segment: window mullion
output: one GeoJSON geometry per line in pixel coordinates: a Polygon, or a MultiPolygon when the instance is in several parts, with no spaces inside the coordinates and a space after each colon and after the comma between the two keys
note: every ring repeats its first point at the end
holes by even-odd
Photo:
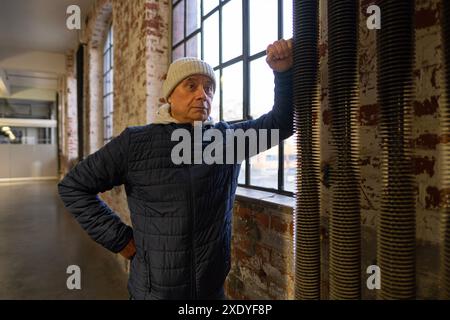
{"type": "MultiPolygon", "coordinates": [[[[278,156],[278,190],[284,190],[284,143],[285,142],[280,139],[279,143],[278,156]]],[[[283,0],[278,0],[278,39],[282,39],[283,37],[283,0]]]]}
{"type": "MultiPolygon", "coordinates": [[[[246,0],[242,0],[242,11],[243,15],[242,19],[243,25],[243,64],[243,117],[246,121],[250,119],[250,100],[249,93],[250,87],[249,52],[249,20],[250,16],[249,9],[249,2],[246,0]]],[[[250,181],[251,177],[250,172],[250,158],[246,156],[245,167],[245,184],[250,186],[250,181]]]]}

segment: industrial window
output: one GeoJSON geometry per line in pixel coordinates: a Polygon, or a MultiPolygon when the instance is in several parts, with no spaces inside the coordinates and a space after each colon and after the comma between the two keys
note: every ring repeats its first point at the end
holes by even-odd
{"type": "MultiPolygon", "coordinates": [[[[217,79],[220,79],[213,102],[211,115],[215,121],[224,120],[231,123],[256,118],[272,109],[274,96],[273,73],[265,61],[265,50],[267,45],[278,39],[292,39],[292,0],[172,0],[172,60],[186,56],[200,57],[214,67],[217,79]]],[[[261,154],[243,162],[238,183],[243,186],[282,193],[291,195],[294,190],[294,182],[296,162],[294,137],[291,137],[279,146],[272,148],[261,154]]]]}
{"type": "Polygon", "coordinates": [[[113,29],[110,25],[107,35],[103,50],[103,117],[104,131],[103,140],[105,144],[112,139],[113,135],[113,29]]]}

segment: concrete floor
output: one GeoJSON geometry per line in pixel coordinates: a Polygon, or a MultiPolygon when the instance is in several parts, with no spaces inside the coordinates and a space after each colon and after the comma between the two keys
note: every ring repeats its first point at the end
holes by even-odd
{"type": "Polygon", "coordinates": [[[42,182],[0,183],[0,299],[128,299],[127,284],[127,274],[121,269],[114,255],[90,239],[81,228],[77,222],[65,209],[57,194],[57,181],[42,182]],[[68,265],[78,265],[81,270],[81,290],[68,290],[66,283],[69,276],[66,272],[68,265]]]}

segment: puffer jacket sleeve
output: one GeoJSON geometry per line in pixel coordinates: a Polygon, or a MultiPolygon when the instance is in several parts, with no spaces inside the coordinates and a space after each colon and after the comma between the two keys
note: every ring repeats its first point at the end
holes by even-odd
{"type": "Polygon", "coordinates": [[[72,214],[81,226],[88,234],[92,239],[107,249],[115,253],[119,252],[126,246],[133,236],[133,232],[131,227],[123,223],[116,213],[113,212],[103,201],[99,199],[98,194],[111,189],[115,186],[125,183],[127,171],[128,148],[130,136],[129,129],[125,129],[120,135],[112,140],[96,152],[90,155],[80,162],[71,170],[67,174],[58,184],[59,195],[68,211],[72,214]]]}
{"type": "Polygon", "coordinates": [[[279,131],[280,140],[288,139],[293,133],[293,71],[292,68],[284,72],[278,72],[274,71],[274,82],[275,86],[274,91],[274,104],[272,110],[256,119],[237,123],[230,125],[231,129],[243,129],[244,131],[248,129],[267,129],[269,133],[273,129],[278,129],[279,131]]]}

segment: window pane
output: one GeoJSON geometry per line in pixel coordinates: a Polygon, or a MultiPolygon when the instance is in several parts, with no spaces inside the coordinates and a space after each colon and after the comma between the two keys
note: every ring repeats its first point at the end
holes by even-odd
{"type": "Polygon", "coordinates": [[[242,1],[238,0],[233,0],[225,4],[223,8],[222,30],[223,42],[222,50],[223,63],[242,54],[242,1]]]}
{"type": "Polygon", "coordinates": [[[250,0],[250,54],[252,55],[258,52],[265,50],[270,43],[272,43],[278,39],[278,25],[277,21],[278,13],[277,15],[278,9],[277,0],[250,0]]]}
{"type": "Polygon", "coordinates": [[[103,58],[103,73],[104,73],[108,70],[110,69],[109,56],[110,58],[109,51],[108,51],[104,53],[103,58]]]}
{"type": "Polygon", "coordinates": [[[107,130],[106,119],[104,119],[104,123],[103,136],[103,141],[106,142],[107,138],[107,130]]]}
{"type": "Polygon", "coordinates": [[[105,97],[109,92],[109,76],[108,78],[109,73],[108,71],[105,75],[104,80],[104,93],[103,93],[105,97]]]}
{"type": "Polygon", "coordinates": [[[175,60],[184,56],[184,44],[182,44],[178,46],[172,51],[172,59],[175,60]]]}
{"type": "Polygon", "coordinates": [[[108,86],[108,93],[112,93],[113,91],[113,86],[112,73],[113,73],[111,68],[108,74],[107,82],[108,86]]]}
{"type": "Polygon", "coordinates": [[[112,93],[114,90],[113,83],[114,85],[113,77],[114,73],[112,68],[110,71],[110,92],[112,93]]]}
{"type": "Polygon", "coordinates": [[[218,3],[219,3],[218,0],[203,0],[203,14],[205,15],[210,12],[210,11],[216,7],[217,7],[218,3]]]}
{"type": "Polygon", "coordinates": [[[241,165],[241,167],[238,179],[238,183],[241,184],[245,184],[245,171],[246,161],[244,160],[241,165]]]}
{"type": "Polygon", "coordinates": [[[107,97],[103,98],[103,118],[105,118],[106,117],[108,108],[107,103],[108,103],[106,98],[107,97]]]}
{"type": "Polygon", "coordinates": [[[218,11],[210,17],[204,21],[204,27],[203,31],[204,35],[204,60],[210,64],[214,67],[219,64],[219,28],[218,11]]]}
{"type": "Polygon", "coordinates": [[[289,39],[293,37],[293,8],[292,10],[293,1],[291,0],[284,0],[283,3],[283,27],[284,39],[289,39]]]}
{"type": "Polygon", "coordinates": [[[224,69],[223,70],[223,77],[222,81],[223,91],[223,117],[225,121],[239,120],[243,119],[243,73],[242,62],[238,62],[224,69]]]}
{"type": "Polygon", "coordinates": [[[108,94],[108,89],[107,74],[105,74],[103,80],[103,96],[106,96],[107,92],[108,94]]]}
{"type": "Polygon", "coordinates": [[[180,41],[184,38],[184,0],[179,3],[173,8],[173,40],[172,44],[174,45],[180,41]]]}
{"type": "Polygon", "coordinates": [[[273,72],[267,64],[265,60],[266,56],[260,58],[251,62],[250,65],[250,113],[253,118],[256,118],[268,112],[272,109],[274,100],[274,77],[273,72]]]}
{"type": "Polygon", "coordinates": [[[278,146],[276,146],[251,158],[250,159],[250,184],[257,186],[278,189],[278,146]]]}
{"type": "Polygon", "coordinates": [[[210,114],[214,121],[216,122],[220,121],[220,74],[219,70],[215,70],[216,82],[216,89],[212,103],[212,107],[211,114],[210,114]]]}
{"type": "Polygon", "coordinates": [[[295,136],[293,135],[288,139],[284,141],[284,190],[293,192],[295,191],[296,175],[296,145],[295,136]]]}
{"type": "Polygon", "coordinates": [[[188,41],[186,45],[186,56],[200,58],[201,49],[200,45],[201,45],[200,37],[200,33],[198,33],[198,34],[189,40],[188,41]]]}
{"type": "Polygon", "coordinates": [[[200,28],[200,4],[201,0],[190,0],[188,1],[187,2],[187,35],[189,35],[194,31],[199,28],[200,28]]]}
{"type": "Polygon", "coordinates": [[[110,41],[110,30],[109,30],[106,35],[105,43],[104,44],[103,48],[103,52],[105,52],[109,49],[110,41]]]}
{"type": "Polygon", "coordinates": [[[112,117],[113,111],[113,93],[112,93],[108,96],[109,102],[109,109],[110,107],[109,112],[110,116],[112,117]]]}

